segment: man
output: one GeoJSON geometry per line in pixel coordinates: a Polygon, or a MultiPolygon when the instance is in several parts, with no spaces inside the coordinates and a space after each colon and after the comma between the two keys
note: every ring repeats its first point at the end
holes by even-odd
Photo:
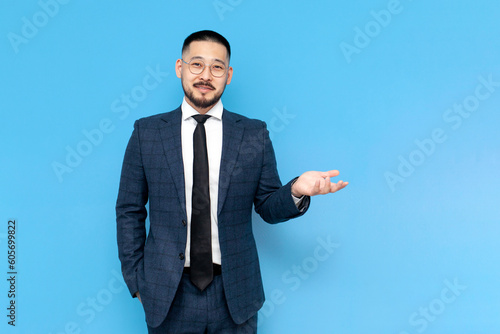
{"type": "Polygon", "coordinates": [[[117,203],[117,238],[123,275],[131,294],[143,303],[149,333],[256,333],[257,313],[264,301],[264,296],[257,252],[251,226],[252,206],[267,223],[278,223],[304,214],[309,205],[310,196],[332,193],[345,187],[348,182],[331,183],[330,178],[338,175],[338,171],[307,172],[282,187],[277,171],[274,153],[264,122],[252,120],[224,109],[220,98],[227,84],[231,82],[233,70],[230,66],[230,45],[224,37],[213,31],[199,31],[187,37],[182,48],[182,58],[177,60],[175,68],[185,94],[181,107],[173,111],[137,120],[125,154],[117,203]],[[147,216],[146,205],[149,200],[150,229],[146,237],[145,221],[147,216]]]}

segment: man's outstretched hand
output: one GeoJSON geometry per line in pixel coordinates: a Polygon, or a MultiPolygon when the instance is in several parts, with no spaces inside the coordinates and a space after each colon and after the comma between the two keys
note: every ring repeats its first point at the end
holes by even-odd
{"type": "Polygon", "coordinates": [[[304,195],[313,196],[323,194],[333,193],[344,188],[348,183],[341,180],[336,183],[331,182],[329,178],[339,175],[339,170],[331,170],[326,172],[313,171],[309,171],[302,174],[296,181],[292,186],[292,194],[297,197],[300,197],[304,195]]]}

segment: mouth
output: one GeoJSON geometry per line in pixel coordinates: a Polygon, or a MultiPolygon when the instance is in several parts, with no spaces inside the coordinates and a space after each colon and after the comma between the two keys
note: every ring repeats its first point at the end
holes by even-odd
{"type": "Polygon", "coordinates": [[[215,86],[214,88],[210,83],[204,82],[206,83],[201,82],[203,83],[198,83],[194,84],[195,89],[196,88],[202,92],[209,92],[207,91],[215,90],[215,86]]]}

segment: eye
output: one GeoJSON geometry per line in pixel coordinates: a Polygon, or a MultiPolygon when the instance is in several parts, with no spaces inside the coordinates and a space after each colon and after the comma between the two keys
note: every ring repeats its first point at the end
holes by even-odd
{"type": "Polygon", "coordinates": [[[203,64],[200,62],[191,62],[191,66],[196,67],[194,68],[199,68],[203,67],[203,64]]]}

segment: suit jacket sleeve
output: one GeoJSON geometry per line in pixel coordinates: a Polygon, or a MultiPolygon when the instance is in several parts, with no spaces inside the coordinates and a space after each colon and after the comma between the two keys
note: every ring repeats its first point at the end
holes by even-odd
{"type": "Polygon", "coordinates": [[[278,223],[303,215],[308,209],[310,202],[310,196],[305,196],[300,205],[300,211],[297,207],[291,195],[291,186],[297,178],[295,178],[282,187],[278,173],[274,150],[265,123],[263,123],[263,127],[261,131],[264,150],[261,175],[254,202],[256,212],[261,216],[263,220],[269,223],[278,223]]]}
{"type": "Polygon", "coordinates": [[[117,225],[117,236],[119,256],[121,263],[123,276],[131,294],[134,295],[138,290],[138,271],[143,262],[144,250],[146,235],[145,221],[147,216],[147,211],[145,206],[148,200],[148,188],[146,178],[143,167],[139,139],[139,122],[134,123],[134,130],[130,139],[126,150],[122,168],[118,197],[116,205],[117,225]]]}

